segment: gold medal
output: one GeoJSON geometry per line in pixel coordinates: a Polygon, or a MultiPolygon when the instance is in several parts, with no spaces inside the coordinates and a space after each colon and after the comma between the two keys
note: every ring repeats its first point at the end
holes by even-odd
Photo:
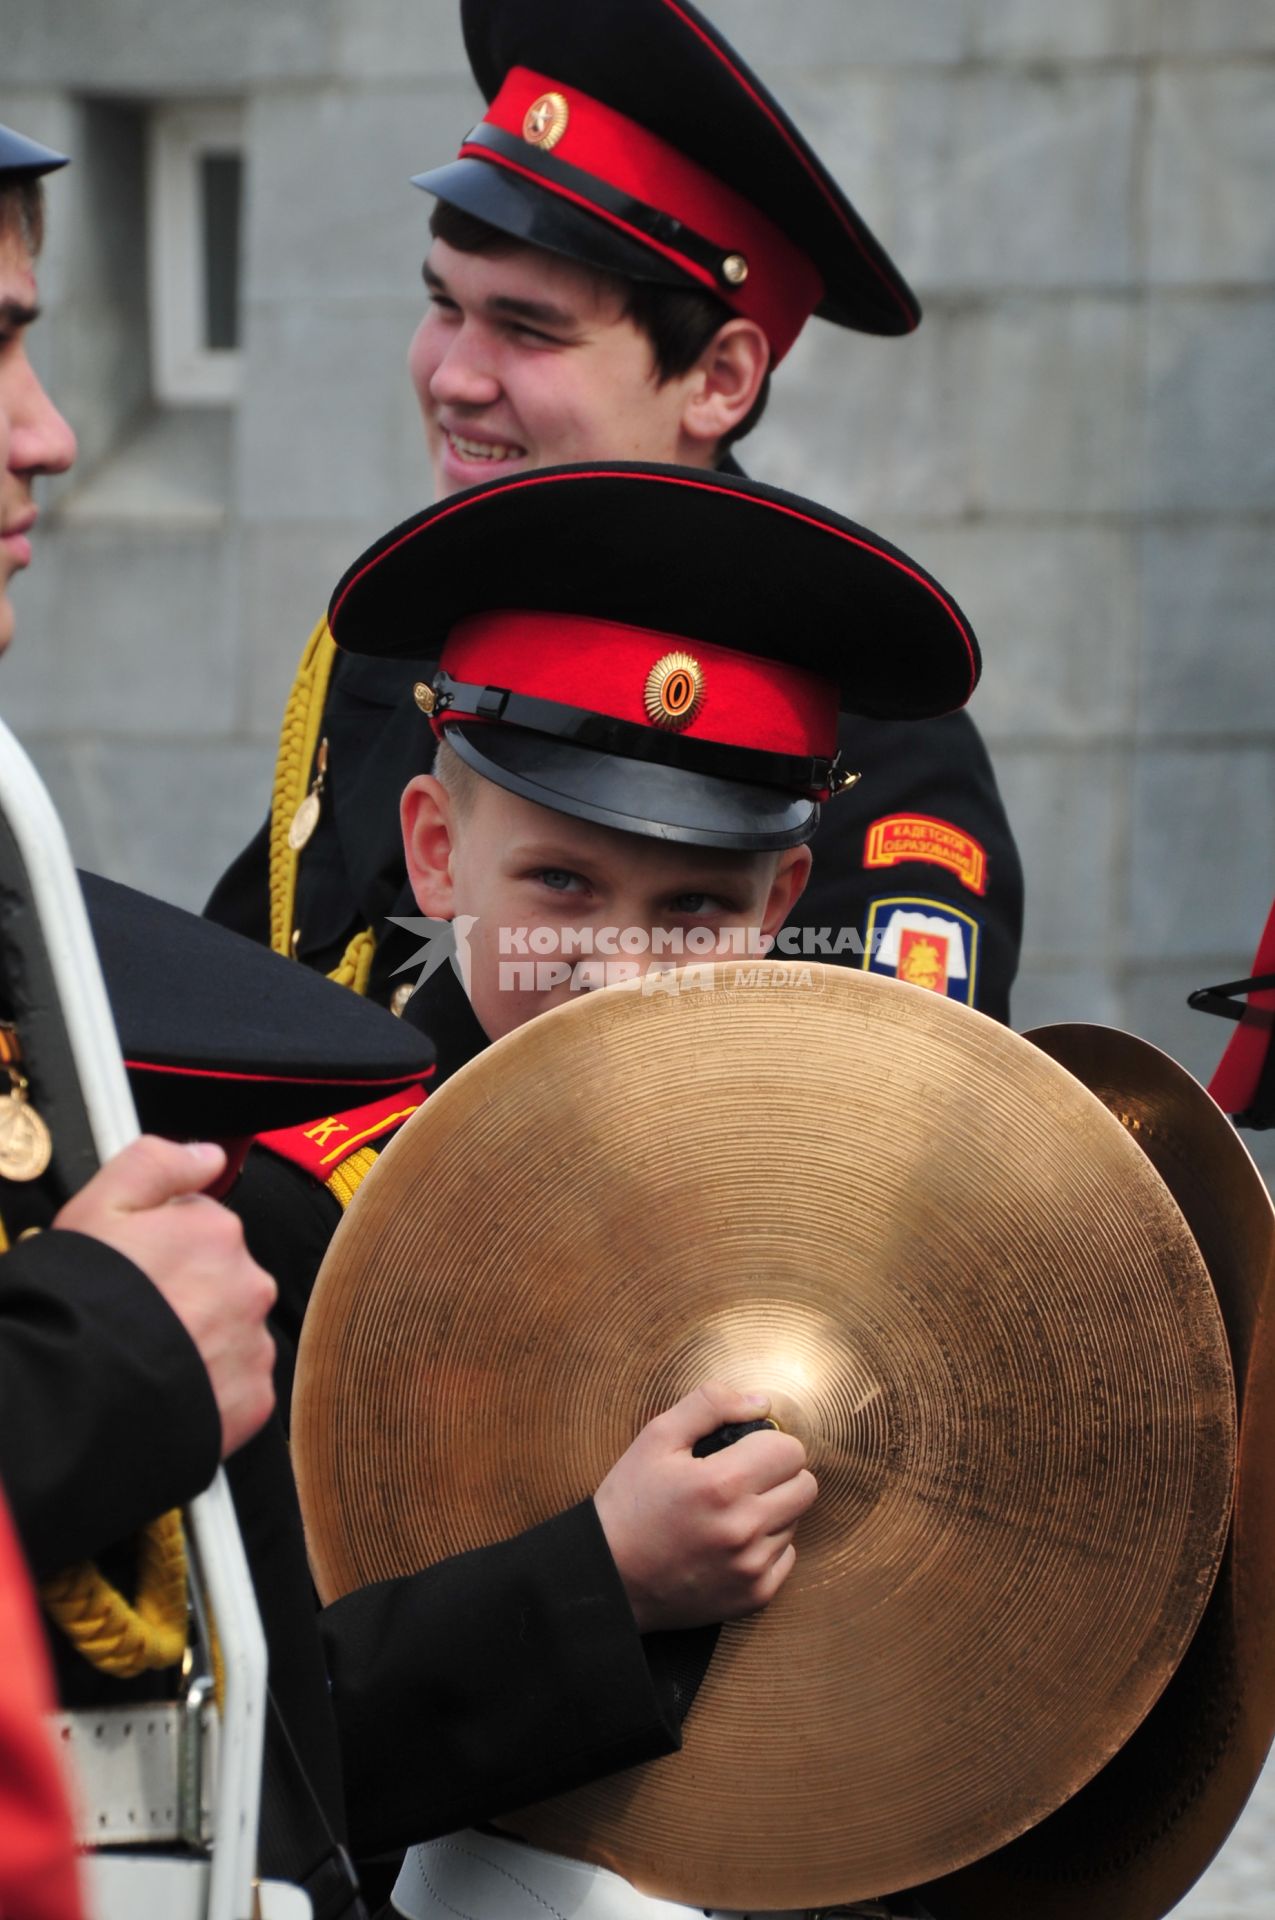
{"type": "Polygon", "coordinates": [[[310,790],[295,811],[288,833],[288,844],[293,851],[300,852],[307,845],[317,826],[321,812],[321,803],[316,791],[310,790]]]}
{"type": "Polygon", "coordinates": [[[46,1123],[23,1092],[16,1087],[0,1102],[0,1176],[13,1182],[27,1182],[37,1179],[46,1171],[52,1156],[52,1139],[46,1123]]]}
{"type": "Polygon", "coordinates": [[[288,844],[293,851],[299,853],[305,848],[316,830],[321,815],[322,797],[328,762],[328,742],[326,738],[320,744],[315,765],[315,777],[309,790],[296,808],[288,830],[288,844]]]}
{"type": "Polygon", "coordinates": [[[49,1166],[52,1155],[52,1139],[47,1125],[30,1100],[28,1080],[21,1070],[22,1051],[16,1028],[0,1023],[0,1064],[8,1073],[10,1084],[8,1095],[0,1100],[0,1177],[17,1182],[28,1182],[39,1178],[49,1166]]]}

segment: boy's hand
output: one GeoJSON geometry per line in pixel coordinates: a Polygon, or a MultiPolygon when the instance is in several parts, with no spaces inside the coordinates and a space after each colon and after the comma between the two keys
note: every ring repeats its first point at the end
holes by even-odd
{"type": "Polygon", "coordinates": [[[239,1219],[200,1192],[224,1170],[225,1152],[213,1144],[181,1145],[143,1135],[115,1156],[60,1210],[52,1226],[91,1235],[132,1260],[156,1286],[191,1336],[208,1373],[221,1421],[223,1459],[247,1441],[264,1424],[274,1404],[273,1373],[274,1343],[264,1323],[278,1292],[272,1279],[248,1255],[239,1219]]]}
{"type": "Polygon", "coordinates": [[[706,1382],[646,1426],[603,1481],[594,1503],[641,1632],[690,1627],[737,1617],[766,1606],[793,1568],[795,1524],[816,1498],[817,1482],[805,1466],[805,1450],[795,1437],[775,1431],[754,1432],[714,1454],[696,1459],[693,1444],[722,1425],[764,1418],[770,1405],[764,1396],[744,1394],[717,1382],[706,1382]]]}

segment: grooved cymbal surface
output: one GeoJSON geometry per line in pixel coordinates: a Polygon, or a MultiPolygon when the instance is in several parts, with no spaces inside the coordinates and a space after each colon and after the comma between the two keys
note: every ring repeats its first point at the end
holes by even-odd
{"type": "Polygon", "coordinates": [[[1158,1171],[1181,1208],[1210,1272],[1228,1334],[1237,1389],[1239,1452],[1231,1536],[1201,1623],[1166,1689],[1121,1751],[1068,1803],[1022,1838],[924,1893],[936,1920],[1070,1920],[1081,1907],[1087,1920],[1161,1920],[1195,1883],[1230,1831],[1255,1784],[1275,1729],[1275,1255],[1275,1207],[1240,1136],[1207,1093],[1177,1062],[1135,1035],[1077,1022],[1047,1027],[1026,1035],[1099,1097],[1158,1171]]]}
{"type": "Polygon", "coordinates": [[[683,1752],[520,1813],[509,1824],[540,1845],[616,1867],[643,1888],[698,1904],[742,1908],[819,1904],[915,1884],[981,1857],[1057,1807],[1123,1743],[1171,1674],[1203,1609],[1224,1543],[1233,1467],[1233,1396],[1225,1332],[1200,1254],[1164,1184],[1112,1115],[1067,1073],[1012,1033],[931,993],[840,969],[769,965],[712,969],[713,990],[608,990],[542,1017],[492,1047],[433,1097],[384,1154],[334,1239],[305,1324],[294,1407],[294,1447],[316,1577],[324,1598],[515,1532],[590,1494],[645,1421],[708,1376],[766,1389],[806,1446],[821,1496],[799,1529],[797,1571],[765,1613],[726,1627],[687,1722],[683,1752]]]}

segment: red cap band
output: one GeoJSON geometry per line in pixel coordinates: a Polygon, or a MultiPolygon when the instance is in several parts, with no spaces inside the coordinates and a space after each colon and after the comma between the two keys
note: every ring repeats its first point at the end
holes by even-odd
{"type": "MultiPolygon", "coordinates": [[[[493,687],[595,713],[649,729],[672,729],[687,739],[790,756],[831,758],[836,752],[839,697],[835,684],[801,667],[629,625],[579,615],[505,610],[478,614],[460,623],[447,638],[440,665],[457,682],[493,687]],[[689,662],[680,683],[673,655],[689,662]]],[[[442,724],[469,716],[451,709],[439,717],[442,724]]]]}
{"type": "Polygon", "coordinates": [[[769,219],[735,191],[645,127],[574,88],[520,66],[511,70],[484,118],[489,125],[525,140],[528,112],[549,94],[565,103],[552,144],[529,140],[545,170],[520,169],[516,161],[478,144],[464,143],[460,154],[522,174],[540,188],[573,203],[674,264],[740,314],[756,321],[767,335],[775,363],[782,359],[823,297],[824,285],[816,266],[769,219]],[[552,164],[559,161],[680,222],[744,264],[746,275],[739,284],[728,284],[672,244],[666,244],[552,177],[552,164]]]}

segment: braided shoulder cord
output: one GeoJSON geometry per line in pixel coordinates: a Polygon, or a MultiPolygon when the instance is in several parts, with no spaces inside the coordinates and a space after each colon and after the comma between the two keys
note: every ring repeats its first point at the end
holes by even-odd
{"type": "MultiPolygon", "coordinates": [[[[187,1633],[186,1564],[180,1512],[176,1508],[150,1524],[139,1538],[137,1599],[131,1605],[90,1561],[80,1562],[39,1585],[41,1598],[50,1617],[85,1658],[99,1670],[121,1677],[132,1677],[144,1671],[172,1666],[184,1657],[187,1633]]],[[[0,1219],[0,1252],[7,1251],[11,1242],[0,1219]]]]}
{"type": "MultiPolygon", "coordinates": [[[[297,809],[309,790],[312,768],[322,726],[326,697],[337,650],[325,619],[318,624],[303,651],[282,721],[272,797],[269,849],[270,928],[271,950],[291,958],[300,853],[289,844],[288,832],[297,809]]],[[[373,930],[365,928],[351,939],[338,965],[327,977],[365,996],[375,945],[373,930]]]]}
{"type": "Polygon", "coordinates": [[[369,927],[353,936],[336,968],[329,973],[328,978],[360,995],[365,995],[376,945],[373,931],[369,927]]]}
{"type": "Polygon", "coordinates": [[[365,1147],[357,1150],[338,1165],[324,1183],[337,1199],[343,1210],[347,1207],[378,1158],[378,1149],[365,1147]]]}
{"type": "Polygon", "coordinates": [[[270,928],[272,950],[290,958],[299,854],[288,844],[288,834],[294,814],[309,789],[311,769],[318,744],[326,696],[337,651],[325,618],[318,623],[303,651],[282,721],[272,797],[269,849],[270,928]]]}
{"type": "Polygon", "coordinates": [[[48,1614],[74,1646],[96,1669],[123,1679],[174,1665],[182,1660],[187,1638],[186,1562],[180,1512],[176,1508],[148,1525],[140,1535],[137,1596],[131,1605],[91,1561],[80,1562],[41,1584],[40,1595],[48,1614]]]}

